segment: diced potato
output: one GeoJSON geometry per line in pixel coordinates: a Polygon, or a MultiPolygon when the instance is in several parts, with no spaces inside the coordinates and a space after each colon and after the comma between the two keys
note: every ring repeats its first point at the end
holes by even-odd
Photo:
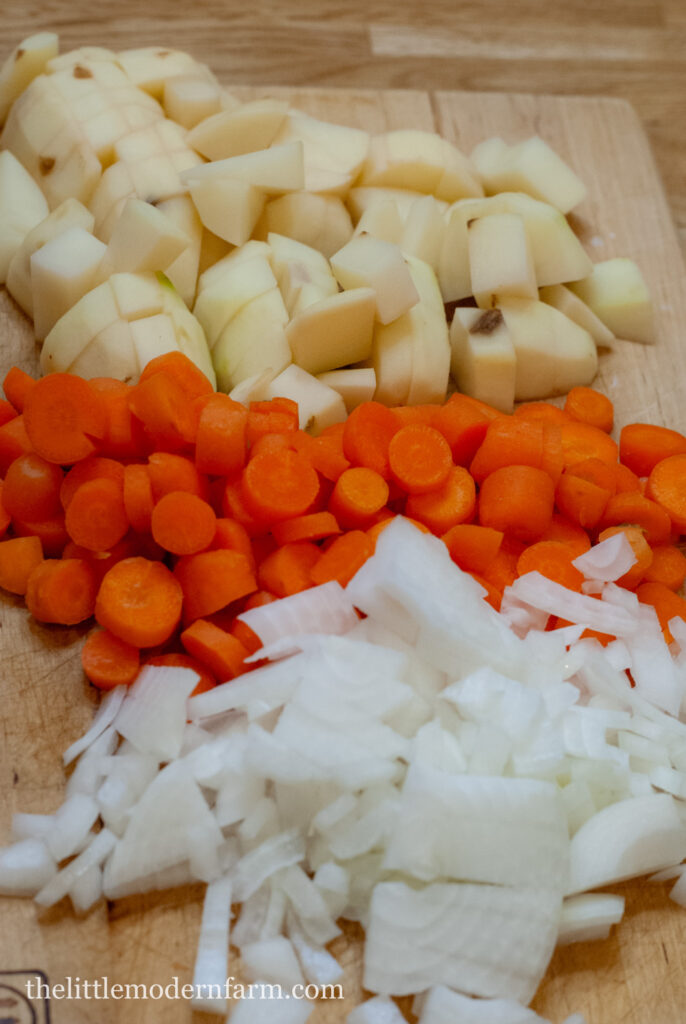
{"type": "Polygon", "coordinates": [[[297,402],[298,406],[300,428],[317,435],[328,426],[344,421],[347,414],[343,400],[337,392],[298,366],[292,364],[272,380],[267,389],[268,397],[287,397],[297,402]]]}
{"type": "Polygon", "coordinates": [[[188,144],[212,162],[265,149],[272,144],[288,112],[288,103],[274,99],[263,99],[244,104],[234,109],[217,112],[196,124],[187,139],[188,144]]]}
{"type": "MultiPolygon", "coordinates": [[[[369,209],[381,202],[392,201],[396,204],[402,221],[405,221],[414,203],[426,194],[415,190],[396,188],[359,186],[351,189],[346,198],[346,203],[356,224],[363,214],[369,209]]],[[[447,212],[449,204],[441,200],[437,200],[443,213],[447,212]]]]}
{"type": "Polygon", "coordinates": [[[398,318],[419,300],[419,296],[408,267],[399,248],[385,241],[366,235],[361,235],[353,239],[331,257],[331,267],[338,281],[344,289],[359,288],[372,288],[376,295],[376,318],[385,325],[398,318]]]}
{"type": "Polygon", "coordinates": [[[371,355],[374,318],[376,303],[374,290],[361,287],[336,294],[308,306],[296,315],[287,326],[286,334],[295,363],[313,375],[365,360],[371,355]]]}
{"type": "Polygon", "coordinates": [[[338,293],[338,284],[333,275],[328,261],[319,251],[285,236],[270,232],[268,240],[272,253],[272,264],[276,278],[290,316],[293,317],[308,306],[338,293]]]}
{"type": "Polygon", "coordinates": [[[268,369],[279,374],[291,361],[291,353],[285,333],[285,326],[288,321],[288,315],[278,288],[274,288],[251,301],[240,310],[223,331],[214,348],[212,354],[219,390],[229,392],[242,381],[268,369]]]}
{"type": "Polygon", "coordinates": [[[199,216],[204,226],[215,235],[234,245],[241,246],[249,239],[264,207],[265,195],[260,189],[245,181],[227,177],[225,178],[209,178],[191,183],[190,194],[199,216]]]}
{"type": "Polygon", "coordinates": [[[411,206],[406,217],[399,245],[403,252],[428,264],[437,272],[445,233],[446,224],[444,212],[444,205],[432,196],[425,196],[415,201],[411,206]]]}
{"type": "Polygon", "coordinates": [[[459,391],[494,407],[505,413],[512,413],[514,403],[516,374],[516,353],[501,311],[495,308],[485,311],[477,309],[457,307],[450,327],[451,358],[451,371],[459,391]]]}
{"type": "Polygon", "coordinates": [[[219,87],[212,80],[194,75],[182,75],[165,80],[163,94],[163,107],[168,118],[188,129],[192,129],[198,124],[221,110],[221,96],[219,87]]]}
{"type": "Polygon", "coordinates": [[[501,139],[489,140],[471,154],[480,170],[487,192],[493,194],[500,192],[521,192],[548,203],[566,214],[583,201],[587,193],[584,184],[560,156],[539,136],[534,136],[509,148],[501,139]]]}
{"type": "Polygon", "coordinates": [[[336,196],[315,194],[307,192],[294,192],[268,201],[262,216],[254,232],[254,237],[265,238],[271,232],[290,237],[316,249],[328,258],[345,244],[353,235],[353,225],[348,211],[340,198],[336,196]]]}
{"type": "Polygon", "coordinates": [[[614,335],[585,302],[568,287],[561,284],[542,287],[539,292],[539,300],[553,306],[591,334],[597,345],[611,346],[614,339],[614,335]]]}
{"type": "Polygon", "coordinates": [[[11,260],[29,232],[48,216],[49,210],[45,197],[29,173],[9,150],[0,151],[0,284],[5,282],[11,260]]]}
{"type": "Polygon", "coordinates": [[[117,61],[132,83],[155,98],[161,100],[163,96],[165,83],[171,78],[182,75],[198,75],[212,79],[211,73],[205,65],[199,63],[187,53],[162,47],[149,47],[122,51],[117,56],[117,61]]]}
{"type": "Polygon", "coordinates": [[[371,206],[363,212],[354,230],[354,235],[368,234],[376,238],[401,246],[403,235],[404,225],[400,216],[397,203],[392,200],[383,200],[371,206]]]}
{"type": "Polygon", "coordinates": [[[42,341],[60,318],[91,290],[98,278],[100,267],[106,252],[106,246],[87,231],[80,227],[71,227],[34,252],[30,258],[34,329],[37,340],[42,341]]]}
{"type": "Polygon", "coordinates": [[[211,350],[227,326],[242,308],[258,297],[273,289],[278,285],[268,260],[263,256],[256,256],[251,259],[232,262],[222,261],[217,270],[223,269],[223,273],[213,275],[208,285],[204,274],[201,280],[197,298],[194,308],[194,313],[204,330],[211,350]]]}
{"type": "Polygon", "coordinates": [[[501,169],[509,147],[501,137],[492,137],[484,140],[476,146],[469,156],[477,171],[487,195],[492,195],[500,190],[494,185],[495,177],[501,169]]]}
{"type": "Polygon", "coordinates": [[[269,196],[304,189],[303,145],[299,141],[195,166],[181,174],[181,178],[192,188],[209,180],[218,181],[238,181],[253,186],[269,196]]]}
{"type": "MultiPolygon", "coordinates": [[[[203,226],[192,201],[189,196],[179,196],[160,201],[157,206],[167,219],[179,229],[188,240],[186,247],[166,269],[165,273],[190,309],[195,299],[204,231],[203,226]]],[[[224,249],[218,258],[226,254],[224,249]]],[[[221,240],[223,246],[227,245],[221,240]]]]}
{"type": "Polygon", "coordinates": [[[188,246],[190,240],[186,234],[159,209],[137,198],[128,198],[112,233],[107,249],[105,260],[109,274],[121,271],[139,272],[154,271],[165,271],[188,246]]]}
{"type": "Polygon", "coordinates": [[[485,310],[496,306],[496,296],[507,296],[525,298],[536,298],[538,293],[530,247],[523,220],[515,214],[501,213],[473,219],[467,222],[471,289],[479,307],[485,310]]]}
{"type": "Polygon", "coordinates": [[[626,258],[615,258],[595,264],[589,277],[571,284],[572,291],[582,299],[617,338],[650,344],[655,341],[655,329],[652,303],[647,286],[639,268],[633,260],[626,258]]]}
{"type": "Polygon", "coordinates": [[[361,368],[340,369],[326,372],[319,375],[317,379],[338,393],[343,400],[348,413],[362,403],[373,399],[376,387],[376,378],[373,367],[361,368]]]}
{"type": "Polygon", "coordinates": [[[30,82],[44,71],[47,63],[58,54],[58,36],[51,32],[42,32],[24,39],[10,54],[0,69],[0,128],[4,122],[14,100],[26,89],[30,82]]]}
{"type": "Polygon", "coordinates": [[[345,196],[352,184],[356,179],[367,155],[369,144],[369,135],[365,131],[323,121],[296,110],[290,110],[275,139],[274,145],[298,141],[304,146],[304,188],[309,192],[345,196]]]}
{"type": "Polygon", "coordinates": [[[359,185],[403,188],[434,195],[438,198],[453,202],[463,197],[480,196],[484,194],[475,169],[469,160],[453,145],[436,133],[414,130],[395,130],[373,137],[370,142],[369,153],[360,177],[359,185]]]}

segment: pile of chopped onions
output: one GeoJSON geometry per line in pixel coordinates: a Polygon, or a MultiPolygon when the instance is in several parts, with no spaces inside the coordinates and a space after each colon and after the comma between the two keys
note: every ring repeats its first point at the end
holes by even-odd
{"type": "MultiPolygon", "coordinates": [[[[65,753],[65,765],[76,761],[63,806],[51,815],[15,814],[13,844],[0,852],[0,891],[51,906],[68,895],[79,914],[97,902],[199,880],[207,884],[194,978],[197,1008],[226,1015],[227,1002],[211,993],[231,972],[229,945],[239,950],[249,979],[289,987],[304,981],[318,986],[341,981],[343,969],[326,947],[340,932],[339,918],[360,922],[366,930],[363,986],[375,995],[350,1013],[347,1024],[402,1024],[393,996],[413,994],[420,1024],[539,1024],[543,1020],[528,1007],[557,944],[603,938],[624,913],[623,899],[594,890],[650,872],[674,880],[673,899],[686,906],[686,641],[686,627],[673,622],[674,641],[668,648],[655,616],[614,583],[632,563],[624,538],[612,537],[576,560],[587,581],[580,595],[531,572],[506,591],[501,614],[484,601],[482,587],[452,563],[444,545],[399,518],[380,535],[375,553],[344,590],[331,583],[245,614],[265,645],[254,658],[271,660],[237,680],[190,698],[198,677],[187,668],[147,667],[128,691],[121,687],[105,696],[90,730],[65,753]],[[605,647],[581,634],[586,626],[617,637],[605,647]],[[574,623],[563,630],[544,631],[549,613],[574,623]],[[231,923],[231,902],[242,904],[238,919],[231,923]]],[[[271,1024],[306,1022],[315,1004],[285,999],[268,1008],[271,1024]]],[[[230,1019],[240,1024],[248,1008],[237,1004],[230,1019]]]]}

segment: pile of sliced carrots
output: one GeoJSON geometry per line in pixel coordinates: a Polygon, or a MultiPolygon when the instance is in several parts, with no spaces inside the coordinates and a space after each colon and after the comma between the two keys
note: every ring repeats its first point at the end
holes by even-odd
{"type": "Polygon", "coordinates": [[[63,373],[35,380],[15,367],[6,375],[0,411],[0,587],[23,598],[38,621],[72,626],[95,618],[100,628],[89,633],[83,649],[84,672],[95,685],[105,689],[134,681],[142,663],[186,665],[199,672],[198,692],[246,670],[245,659],[260,648],[259,638],[236,616],[245,610],[335,579],[344,586],[373,552],[378,535],[398,513],[443,539],[454,561],[484,585],[489,602],[498,609],[504,588],[525,572],[536,571],[576,591],[584,580],[572,562],[597,540],[624,530],[637,562],[620,582],[656,609],[664,628],[675,614],[686,619],[686,601],[678,595],[686,577],[686,559],[677,544],[686,527],[686,435],[661,427],[633,423],[621,430],[619,445],[611,438],[613,406],[605,396],[586,387],[571,390],[563,410],[547,402],[527,403],[510,416],[458,393],[444,404],[393,409],[368,401],[316,438],[299,429],[297,405],[285,397],[244,406],[214,391],[204,376],[182,355],[174,352],[151,361],[134,387],[106,377],[88,381],[63,373]]]}

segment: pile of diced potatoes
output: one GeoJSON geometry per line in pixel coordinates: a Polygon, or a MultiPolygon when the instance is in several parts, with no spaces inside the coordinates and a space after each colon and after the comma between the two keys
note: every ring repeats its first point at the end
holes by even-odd
{"type": "Polygon", "coordinates": [[[165,351],[182,350],[223,390],[244,401],[284,394],[299,401],[302,423],[315,431],[344,418],[348,411],[368,398],[395,405],[443,401],[451,386],[509,412],[515,401],[548,398],[594,380],[599,348],[619,338],[642,342],[654,341],[651,301],[640,270],[630,258],[592,263],[565,216],[585,199],[585,187],[571,168],[538,135],[511,146],[498,137],[485,140],[468,156],[436,133],[400,129],[376,135],[313,118],[276,97],[241,103],[204,66],[186,53],[159,48],[120,52],[90,47],[59,55],[57,36],[44,32],[22,42],[0,70],[0,278],[34,324],[43,370],[136,380],[146,362],[165,351]]]}

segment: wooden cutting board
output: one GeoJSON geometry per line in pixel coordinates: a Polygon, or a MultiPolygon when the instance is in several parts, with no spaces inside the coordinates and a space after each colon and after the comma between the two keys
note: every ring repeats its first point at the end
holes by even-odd
{"type": "MultiPolygon", "coordinates": [[[[650,348],[619,342],[613,351],[603,353],[597,385],[614,400],[618,426],[635,418],[686,430],[686,273],[665,197],[646,138],[631,107],[620,100],[477,93],[400,91],[386,92],[239,88],[235,94],[244,99],[278,93],[309,113],[374,132],[403,127],[438,130],[466,150],[493,133],[513,142],[537,131],[561,152],[586,182],[590,195],[572,222],[595,261],[620,254],[637,259],[650,285],[656,306],[656,344],[650,348]]],[[[180,985],[190,982],[200,918],[202,886],[99,905],[83,919],[77,920],[67,902],[40,914],[29,901],[0,899],[0,973],[0,1006],[8,990],[2,985],[20,986],[24,972],[42,971],[54,985],[68,977],[94,980],[106,975],[112,983],[167,984],[177,975],[180,985]]],[[[60,804],[64,783],[60,752],[89,725],[97,700],[80,673],[79,652],[85,629],[45,629],[28,617],[19,602],[3,596],[1,630],[0,842],[8,839],[12,811],[52,812],[60,804]]],[[[686,944],[686,914],[666,899],[669,886],[635,883],[616,888],[627,896],[627,917],[607,941],[558,950],[534,1002],[534,1008],[557,1024],[574,1011],[583,1011],[589,1024],[681,1024],[686,1018],[686,973],[681,965],[686,944]]],[[[50,1009],[36,1003],[33,1017],[7,1010],[7,1016],[65,1024],[192,1024],[218,1019],[191,1012],[185,1001],[136,1002],[52,1001],[50,1009]]],[[[30,326],[2,289],[0,293],[0,373],[15,362],[34,372],[37,364],[30,326]]],[[[332,947],[345,965],[345,1001],[319,1004],[311,1024],[341,1024],[360,997],[360,934],[352,929],[332,947]]],[[[229,974],[240,974],[233,960],[229,974]]]]}

